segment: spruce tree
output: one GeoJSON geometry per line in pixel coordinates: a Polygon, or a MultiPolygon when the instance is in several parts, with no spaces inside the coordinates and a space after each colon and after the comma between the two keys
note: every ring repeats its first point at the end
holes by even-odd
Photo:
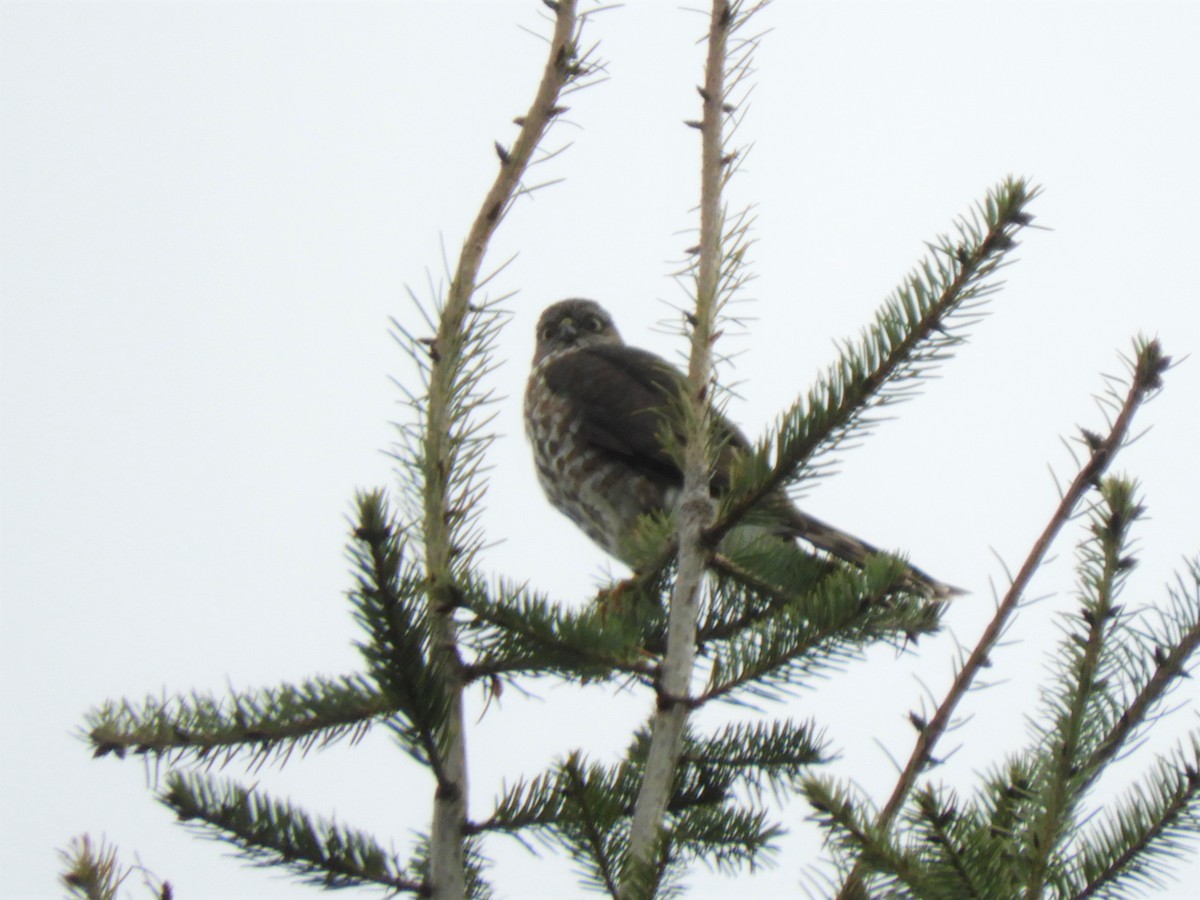
{"type": "MultiPolygon", "coordinates": [[[[794,822],[806,810],[827,833],[837,875],[824,892],[842,897],[1127,897],[1159,879],[1185,840],[1195,836],[1200,805],[1200,732],[1156,762],[1120,804],[1097,811],[1089,793],[1110,766],[1148,733],[1200,644],[1200,560],[1193,559],[1157,608],[1130,609],[1119,597],[1136,558],[1132,545],[1144,505],[1134,478],[1111,472],[1141,406],[1158,392],[1171,362],[1155,340],[1135,339],[1123,382],[1108,382],[1106,427],[1079,435],[1078,470],[976,644],[958,660],[952,685],[930,711],[910,714],[917,740],[889,798],[878,807],[858,785],[822,774],[834,754],[818,721],[733,716],[715,731],[699,727],[696,712],[720,704],[775,709],[787,693],[882,642],[909,653],[939,627],[946,603],[910,590],[903,561],[882,553],[858,570],[772,544],[726,546],[719,541],[773,491],[798,489],[837,453],[869,434],[880,410],[902,399],[965,341],[1032,216],[1038,189],[1022,178],[1006,178],[930,248],[855,339],[737,463],[728,493],[714,505],[708,487],[719,439],[712,426],[723,397],[715,375],[726,308],[745,286],[751,215],[728,211],[724,192],[742,157],[731,136],[741,122],[754,49],[754,5],[716,0],[710,12],[700,110],[699,240],[681,277],[693,299],[683,318],[689,349],[680,458],[685,478],[676,514],[642,522],[633,577],[600,590],[590,606],[574,610],[536,590],[537,572],[515,580],[483,570],[479,553],[490,538],[478,525],[487,485],[492,370],[506,299],[488,296],[483,268],[489,240],[522,196],[548,130],[566,113],[565,98],[604,73],[587,19],[572,0],[546,1],[554,21],[544,73],[512,144],[495,144],[499,170],[465,238],[447,290],[424,305],[428,332],[396,327],[396,339],[416,363],[421,383],[403,385],[411,412],[394,451],[402,483],[357,496],[349,552],[356,576],[350,595],[362,633],[362,671],[254,691],[106,702],[87,715],[85,730],[96,757],[148,756],[163,768],[157,796],[186,825],[228,843],[250,861],[279,867],[321,887],[360,885],[444,900],[491,896],[485,869],[490,838],[507,834],[573,858],[587,890],[622,900],[670,896],[697,861],[753,877],[782,831],[778,807],[794,822]],[[1082,514],[1090,531],[1079,547],[1076,606],[1062,615],[1062,636],[1025,753],[991,761],[972,792],[950,790],[935,778],[939,749],[963,698],[978,680],[1065,523],[1082,514]],[[542,773],[518,778],[489,803],[470,798],[464,690],[545,683],[598,684],[640,692],[649,713],[616,763],[570,746],[542,773]],[[360,737],[370,728],[384,728],[434,783],[422,816],[412,802],[404,827],[422,832],[404,851],[213,770],[239,761],[252,768],[360,737]]],[[[114,850],[82,840],[66,852],[65,884],[81,897],[113,897],[122,879],[114,850]]]]}

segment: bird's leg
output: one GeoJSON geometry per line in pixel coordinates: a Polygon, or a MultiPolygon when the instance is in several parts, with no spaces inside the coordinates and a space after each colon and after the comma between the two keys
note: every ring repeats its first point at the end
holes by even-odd
{"type": "Polygon", "coordinates": [[[597,594],[594,602],[598,609],[602,621],[606,620],[610,615],[617,616],[624,613],[625,594],[639,584],[640,576],[635,570],[631,576],[601,589],[597,594]]]}

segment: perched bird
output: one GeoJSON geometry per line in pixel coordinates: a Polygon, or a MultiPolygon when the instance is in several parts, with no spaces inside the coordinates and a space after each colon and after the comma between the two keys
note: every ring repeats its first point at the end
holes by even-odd
{"type": "MultiPolygon", "coordinates": [[[[567,299],[547,307],[538,320],[533,364],[525,395],[525,428],[532,447],[539,481],[549,501],[611,555],[632,566],[627,541],[639,516],[672,508],[682,481],[682,471],[663,440],[666,433],[683,434],[677,423],[684,374],[657,355],[625,344],[606,310],[590,299],[567,299]]],[[[878,549],[803,512],[781,491],[764,499],[760,517],[769,520],[765,531],[786,539],[800,539],[842,560],[861,567],[878,549]]],[[[726,448],[717,461],[712,481],[714,496],[727,487],[731,454],[749,450],[751,445],[734,424],[716,414],[713,426],[726,448]]],[[[961,592],[911,566],[907,586],[931,597],[943,598],[961,592]]]]}

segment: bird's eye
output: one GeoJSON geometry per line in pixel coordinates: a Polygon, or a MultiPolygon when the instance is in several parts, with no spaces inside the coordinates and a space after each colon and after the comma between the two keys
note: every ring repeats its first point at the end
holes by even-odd
{"type": "Polygon", "coordinates": [[[588,330],[599,333],[603,329],[604,325],[600,318],[593,316],[588,318],[587,323],[588,330]]]}

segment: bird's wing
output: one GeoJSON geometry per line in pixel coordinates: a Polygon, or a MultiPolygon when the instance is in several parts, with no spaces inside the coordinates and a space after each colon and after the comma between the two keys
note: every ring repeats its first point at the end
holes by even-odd
{"type": "Polygon", "coordinates": [[[683,479],[678,464],[663,442],[664,434],[680,434],[678,407],[684,384],[683,375],[665,360],[647,351],[623,345],[603,345],[577,349],[551,361],[545,369],[545,381],[552,392],[568,401],[582,419],[582,436],[594,446],[621,457],[623,461],[656,480],[677,484],[683,479]]]}

